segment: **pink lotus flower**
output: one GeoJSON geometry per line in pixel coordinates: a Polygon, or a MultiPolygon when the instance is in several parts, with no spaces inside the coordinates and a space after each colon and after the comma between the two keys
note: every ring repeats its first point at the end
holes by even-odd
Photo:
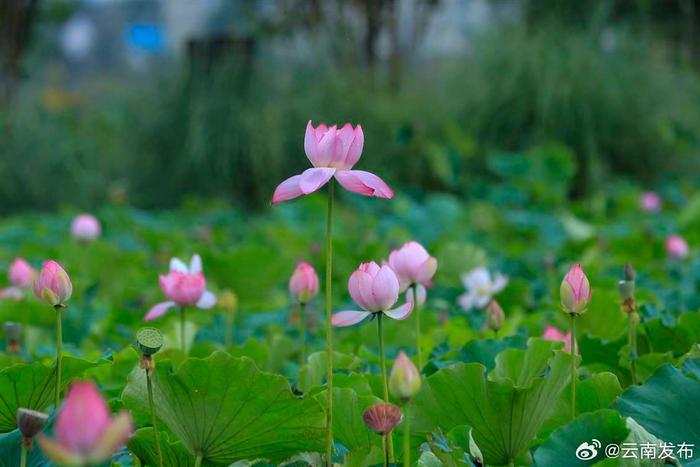
{"type": "Polygon", "coordinates": [[[214,306],[216,302],[216,296],[206,289],[206,281],[202,269],[202,264],[200,256],[196,254],[191,257],[189,268],[184,262],[177,258],[171,259],[169,274],[161,275],[159,279],[161,288],[163,292],[169,300],[153,306],[143,318],[147,321],[152,320],[165,314],[168,309],[175,306],[190,306],[194,305],[201,309],[208,309],[214,306]]]}
{"type": "Polygon", "coordinates": [[[414,397],[418,392],[421,386],[421,377],[417,368],[404,352],[400,351],[398,356],[395,361],[391,371],[389,382],[389,390],[393,396],[405,403],[414,397]]]}
{"type": "Polygon", "coordinates": [[[132,421],[128,412],[123,411],[112,418],[104,399],[94,384],[88,381],[79,381],[72,384],[67,396],[57,415],[54,430],[56,440],[49,439],[42,432],[36,437],[44,453],[57,464],[64,465],[78,466],[99,464],[110,459],[113,453],[126,443],[132,431],[132,421]]]}
{"type": "Polygon", "coordinates": [[[560,298],[562,307],[566,313],[577,315],[585,312],[591,298],[592,292],[588,279],[583,270],[580,264],[573,264],[562,281],[560,288],[560,298]]]}
{"type": "Polygon", "coordinates": [[[333,177],[347,190],[363,195],[389,199],[393,197],[394,193],[385,182],[375,175],[369,172],[357,170],[351,170],[360,158],[364,143],[364,136],[360,124],[353,128],[351,124],[347,123],[339,130],[336,125],[329,127],[322,123],[315,129],[310,120],[307,125],[304,146],[305,152],[313,167],[304,171],[302,174],[293,176],[282,182],[276,189],[273,195],[272,204],[278,203],[315,192],[323,186],[333,177]]]}
{"type": "Polygon", "coordinates": [[[647,191],[642,194],[639,201],[641,209],[646,212],[653,213],[659,212],[661,209],[661,200],[660,196],[656,193],[651,191],[647,191]]]}
{"type": "Polygon", "coordinates": [[[50,305],[55,307],[60,306],[64,306],[66,301],[71,297],[72,291],[72,284],[68,275],[64,269],[55,260],[49,260],[44,262],[38,277],[34,282],[33,290],[36,296],[50,305]]]}
{"type": "Polygon", "coordinates": [[[547,326],[544,331],[542,337],[547,340],[564,342],[564,351],[571,353],[571,332],[563,333],[553,326],[547,326]]]}
{"type": "Polygon", "coordinates": [[[678,235],[670,235],[666,238],[665,245],[666,251],[669,256],[673,258],[680,258],[680,259],[688,257],[689,253],[689,247],[687,243],[684,238],[678,235]]]}
{"type": "Polygon", "coordinates": [[[101,233],[101,227],[100,223],[96,217],[90,214],[80,214],[73,219],[71,226],[71,234],[76,240],[83,241],[92,241],[97,239],[101,233]]]}
{"type": "Polygon", "coordinates": [[[319,279],[313,267],[309,264],[305,262],[299,262],[289,281],[289,291],[300,303],[305,304],[319,292],[319,279]]]}
{"type": "Polygon", "coordinates": [[[427,287],[431,285],[431,280],[437,269],[437,260],[429,255],[423,246],[414,241],[405,243],[401,248],[390,252],[388,263],[397,275],[402,292],[412,285],[420,285],[427,287]]]}
{"type": "Polygon", "coordinates": [[[8,271],[8,278],[10,286],[4,289],[0,290],[0,298],[11,298],[19,300],[23,298],[25,289],[27,289],[32,285],[36,272],[23,258],[16,258],[12,263],[8,271]]]}
{"type": "Polygon", "coordinates": [[[390,309],[398,300],[400,288],[398,278],[389,265],[379,266],[375,261],[367,263],[362,263],[356,271],[350,277],[348,286],[351,297],[364,311],[341,311],[332,315],[332,325],[340,327],[349,326],[360,322],[374,313],[383,313],[392,319],[401,320],[407,318],[413,309],[412,302],[408,302],[401,306],[394,309],[390,309]]]}

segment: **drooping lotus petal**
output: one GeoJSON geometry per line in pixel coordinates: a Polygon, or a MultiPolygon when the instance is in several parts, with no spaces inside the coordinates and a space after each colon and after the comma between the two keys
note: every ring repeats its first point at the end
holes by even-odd
{"type": "Polygon", "coordinates": [[[37,434],[37,440],[43,453],[57,465],[72,466],[80,466],[84,459],[81,455],[73,452],[65,448],[57,442],[49,438],[42,433],[37,434]]]}
{"type": "Polygon", "coordinates": [[[157,318],[163,315],[172,307],[176,306],[176,303],[171,301],[167,301],[154,305],[148,312],[144,317],[144,321],[149,321],[157,318]]]}
{"type": "Polygon", "coordinates": [[[380,178],[372,173],[360,170],[340,170],[335,173],[335,177],[344,188],[352,192],[367,196],[372,196],[386,199],[390,199],[395,195],[392,189],[380,178]]]}
{"type": "Polygon", "coordinates": [[[109,459],[111,455],[127,442],[131,434],[133,425],[130,414],[126,411],[122,411],[115,416],[95,445],[92,450],[89,457],[94,460],[109,459]]]}
{"type": "Polygon", "coordinates": [[[303,194],[309,194],[315,192],[327,183],[334,174],[336,169],[324,167],[317,168],[311,168],[304,171],[299,182],[299,186],[303,194]]]}
{"type": "Polygon", "coordinates": [[[339,327],[343,327],[350,326],[356,324],[360,322],[372,314],[372,313],[364,311],[355,311],[349,310],[347,311],[341,311],[334,314],[332,316],[331,322],[333,326],[339,327]]]}
{"type": "Polygon", "coordinates": [[[295,175],[282,182],[276,189],[273,195],[272,204],[276,204],[280,202],[286,201],[303,195],[300,185],[301,175],[295,175]]]}
{"type": "Polygon", "coordinates": [[[384,314],[393,319],[398,320],[402,320],[407,318],[411,313],[413,309],[413,303],[414,302],[410,301],[405,304],[391,310],[384,311],[384,314]]]}
{"type": "Polygon", "coordinates": [[[208,309],[214,306],[217,300],[215,294],[210,291],[206,290],[205,291],[197,302],[196,306],[201,309],[208,309]]]}
{"type": "MultiPolygon", "coordinates": [[[[423,285],[419,284],[415,286],[416,288],[416,293],[419,305],[422,306],[425,302],[427,297],[427,293],[426,289],[423,285]]],[[[406,301],[413,301],[414,295],[413,288],[406,289],[406,301]]]]}

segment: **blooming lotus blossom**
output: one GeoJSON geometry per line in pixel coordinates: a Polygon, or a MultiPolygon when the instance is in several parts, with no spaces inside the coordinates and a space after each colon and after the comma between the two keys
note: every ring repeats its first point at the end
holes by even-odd
{"type": "Polygon", "coordinates": [[[29,288],[32,284],[36,273],[34,269],[22,258],[16,258],[12,263],[8,271],[8,278],[10,286],[4,289],[0,290],[0,298],[11,298],[19,300],[23,298],[25,290],[29,288]]]}
{"type": "Polygon", "coordinates": [[[300,262],[289,280],[289,292],[297,299],[299,303],[305,304],[319,292],[319,279],[313,267],[309,264],[305,262],[300,262]]]}
{"type": "Polygon", "coordinates": [[[360,159],[364,143],[364,135],[360,124],[355,127],[348,123],[338,130],[336,125],[329,127],[322,123],[314,128],[310,120],[307,125],[304,144],[305,152],[313,167],[304,171],[302,174],[293,176],[282,182],[276,189],[271,203],[275,204],[315,192],[323,186],[333,177],[347,190],[363,195],[389,199],[393,197],[394,193],[382,179],[369,172],[351,169],[360,159]]]}
{"type": "Polygon", "coordinates": [[[458,298],[459,303],[463,309],[468,310],[475,308],[483,308],[492,300],[493,296],[499,292],[507,285],[508,281],[507,277],[498,272],[492,275],[486,267],[478,267],[462,275],[462,282],[467,291],[458,298]]]}
{"type": "Polygon", "coordinates": [[[391,252],[387,261],[396,274],[399,280],[401,291],[406,290],[409,286],[416,285],[427,287],[431,285],[431,280],[437,269],[437,260],[428,254],[424,247],[415,241],[411,241],[404,244],[398,249],[391,252]]]}
{"type": "Polygon", "coordinates": [[[572,335],[571,332],[563,333],[553,326],[547,326],[544,331],[542,338],[553,341],[559,341],[564,343],[564,351],[571,353],[571,339],[572,335]]]}
{"type": "Polygon", "coordinates": [[[389,382],[389,389],[393,396],[405,403],[414,397],[421,387],[421,377],[417,368],[404,352],[400,351],[398,356],[395,361],[391,371],[389,382]]]}
{"type": "Polygon", "coordinates": [[[397,302],[400,288],[398,278],[389,265],[379,266],[375,261],[367,263],[362,263],[356,271],[350,277],[348,286],[351,297],[364,311],[341,311],[332,315],[332,325],[340,327],[349,326],[355,324],[376,313],[381,313],[393,319],[400,320],[407,318],[413,309],[412,302],[408,302],[394,309],[390,308],[397,302]]]}
{"type": "Polygon", "coordinates": [[[54,430],[56,441],[39,432],[37,438],[42,450],[51,460],[60,465],[78,466],[100,464],[110,459],[113,453],[126,443],[132,431],[131,417],[127,411],[122,411],[112,419],[106,402],[94,384],[88,381],[79,381],[72,384],[67,396],[57,415],[54,430]]]}
{"type": "Polygon", "coordinates": [[[165,314],[168,309],[175,306],[185,307],[194,305],[202,309],[208,309],[214,306],[216,302],[216,296],[206,289],[206,281],[202,269],[202,264],[200,256],[196,254],[191,257],[189,268],[184,262],[177,258],[171,259],[169,274],[160,276],[159,280],[162,291],[169,300],[153,306],[143,318],[147,321],[152,320],[165,314]]]}
{"type": "Polygon", "coordinates": [[[81,214],[76,216],[72,222],[70,230],[73,238],[80,241],[92,241],[97,239],[101,233],[101,227],[100,223],[96,217],[90,214],[81,214]]]}
{"type": "Polygon", "coordinates": [[[653,213],[659,212],[661,209],[661,200],[660,196],[656,193],[651,191],[647,191],[642,194],[639,201],[641,209],[646,212],[653,213]]]}
{"type": "Polygon", "coordinates": [[[562,307],[564,311],[570,314],[577,315],[585,312],[591,298],[592,292],[589,281],[580,264],[573,264],[562,281],[560,288],[560,298],[562,307]]]}
{"type": "Polygon", "coordinates": [[[665,245],[666,251],[669,256],[673,258],[678,258],[680,259],[688,257],[689,253],[689,247],[687,243],[684,238],[678,235],[670,235],[666,238],[665,245]]]}
{"type": "Polygon", "coordinates": [[[43,263],[42,268],[37,278],[34,282],[33,290],[36,296],[50,305],[55,307],[64,306],[66,301],[72,296],[72,283],[66,271],[55,260],[48,260],[43,263]]]}

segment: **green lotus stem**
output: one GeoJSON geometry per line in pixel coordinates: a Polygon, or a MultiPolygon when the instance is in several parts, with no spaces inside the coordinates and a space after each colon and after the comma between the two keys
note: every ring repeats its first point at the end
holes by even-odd
{"type": "Polygon", "coordinates": [[[327,383],[328,391],[326,415],[326,465],[331,467],[332,463],[333,439],[333,337],[332,314],[332,253],[333,207],[334,183],[332,179],[328,186],[327,220],[326,239],[326,275],[325,280],[326,292],[326,342],[327,364],[327,383]]]}
{"type": "Polygon", "coordinates": [[[186,354],[186,341],[185,337],[186,319],[186,309],[184,306],[180,306],[180,317],[181,349],[184,354],[186,354]]]}
{"type": "Polygon", "coordinates": [[[300,345],[300,366],[304,365],[305,361],[305,336],[306,332],[305,315],[305,304],[300,302],[299,309],[299,323],[300,345]]]}
{"type": "Polygon", "coordinates": [[[382,438],[383,438],[383,446],[384,458],[383,463],[384,467],[388,467],[389,465],[389,446],[388,448],[389,440],[389,434],[385,434],[382,438]]]}
{"type": "Polygon", "coordinates": [[[63,305],[54,306],[56,313],[56,377],[54,406],[56,411],[58,409],[60,401],[61,381],[61,371],[62,349],[62,313],[63,305]]]}
{"type": "MultiPolygon", "coordinates": [[[[383,312],[377,313],[378,333],[380,356],[381,376],[382,374],[383,388],[384,402],[388,403],[389,401],[388,379],[386,367],[386,363],[383,328],[383,312]]],[[[388,455],[390,459],[394,459],[393,450],[393,440],[391,434],[386,435],[388,450],[388,455]]]]}
{"type": "Polygon", "coordinates": [[[24,439],[21,443],[21,452],[20,467],[26,467],[27,461],[27,447],[24,441],[24,439]]]}
{"type": "Polygon", "coordinates": [[[152,370],[146,369],[147,390],[148,390],[149,403],[152,421],[152,424],[154,435],[159,467],[163,467],[163,458],[160,441],[159,434],[157,427],[157,423],[153,395],[151,372],[152,370]]]}
{"type": "Polygon", "coordinates": [[[201,467],[202,463],[203,457],[202,453],[197,453],[195,459],[195,467],[201,467]]]}
{"type": "Polygon", "coordinates": [[[637,369],[636,365],[637,351],[637,347],[636,324],[634,315],[637,313],[636,312],[628,313],[628,344],[630,359],[630,367],[633,386],[638,384],[637,369]]]}
{"type": "Polygon", "coordinates": [[[420,343],[421,339],[421,329],[419,311],[420,311],[420,307],[417,296],[417,286],[415,283],[412,287],[415,321],[416,345],[416,352],[418,364],[419,372],[423,367],[423,361],[421,347],[420,343]]]}
{"type": "Polygon", "coordinates": [[[575,420],[576,414],[576,378],[577,380],[576,371],[576,315],[572,313],[571,316],[571,363],[572,396],[571,405],[571,418],[575,420]]]}
{"type": "Polygon", "coordinates": [[[404,467],[410,467],[410,421],[409,414],[410,406],[407,402],[404,407],[404,446],[403,463],[404,467]]]}

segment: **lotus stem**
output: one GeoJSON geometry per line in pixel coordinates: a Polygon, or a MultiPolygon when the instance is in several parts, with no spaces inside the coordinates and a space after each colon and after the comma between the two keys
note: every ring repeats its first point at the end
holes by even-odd
{"type": "Polygon", "coordinates": [[[56,411],[58,409],[60,401],[61,383],[61,376],[62,344],[62,314],[63,304],[58,306],[54,307],[56,312],[56,377],[54,406],[56,411]]]}
{"type": "Polygon", "coordinates": [[[146,369],[147,390],[148,390],[149,403],[151,414],[153,431],[154,435],[159,467],[163,467],[163,458],[157,424],[153,394],[152,382],[151,373],[152,369],[146,369]]]}
{"type": "Polygon", "coordinates": [[[185,337],[186,329],[186,307],[182,306],[180,308],[180,332],[181,348],[182,352],[186,355],[187,354],[186,349],[186,341],[185,337]]]}
{"type": "Polygon", "coordinates": [[[305,336],[306,332],[305,313],[305,304],[300,302],[299,307],[299,321],[300,355],[300,366],[303,366],[305,362],[305,336]]]}
{"type": "Polygon", "coordinates": [[[631,374],[633,386],[638,384],[637,369],[636,365],[637,353],[637,343],[636,322],[637,318],[636,313],[628,313],[628,342],[631,374]]]}
{"type": "Polygon", "coordinates": [[[333,440],[333,338],[332,315],[332,251],[333,209],[334,183],[332,179],[328,186],[328,194],[326,240],[326,275],[325,279],[326,293],[326,342],[327,364],[327,383],[328,391],[326,415],[326,466],[332,466],[333,440]]]}
{"type": "MultiPolygon", "coordinates": [[[[384,341],[383,322],[383,313],[379,312],[377,315],[379,347],[380,353],[380,362],[383,387],[384,402],[388,403],[389,401],[388,379],[386,367],[386,362],[384,341]]],[[[390,459],[394,459],[393,446],[393,440],[390,432],[386,437],[388,449],[388,454],[390,459]]]]}
{"type": "Polygon", "coordinates": [[[409,414],[410,406],[407,402],[404,407],[404,446],[403,463],[404,467],[410,467],[410,455],[411,451],[410,446],[410,419],[409,414]]]}
{"type": "Polygon", "coordinates": [[[27,463],[27,447],[24,439],[21,443],[21,450],[20,467],[26,467],[27,463]]]}
{"type": "Polygon", "coordinates": [[[383,440],[383,445],[384,459],[384,464],[383,462],[384,467],[388,467],[389,465],[389,447],[388,447],[390,434],[386,434],[382,436],[383,440]]]}
{"type": "Polygon", "coordinates": [[[416,352],[419,370],[423,368],[423,362],[421,346],[421,328],[419,310],[420,312],[420,306],[418,301],[417,292],[417,286],[415,283],[412,287],[413,301],[415,320],[416,346],[416,352]]]}
{"type": "Polygon", "coordinates": [[[201,467],[203,459],[203,457],[202,453],[197,453],[195,459],[195,467],[201,467]]]}
{"type": "Polygon", "coordinates": [[[576,416],[576,384],[577,380],[576,369],[576,314],[571,313],[571,359],[571,382],[572,388],[571,411],[571,415],[572,421],[576,416]]]}
{"type": "Polygon", "coordinates": [[[224,340],[225,344],[227,348],[232,344],[232,338],[233,330],[235,315],[235,311],[232,310],[226,313],[226,324],[224,340]]]}

